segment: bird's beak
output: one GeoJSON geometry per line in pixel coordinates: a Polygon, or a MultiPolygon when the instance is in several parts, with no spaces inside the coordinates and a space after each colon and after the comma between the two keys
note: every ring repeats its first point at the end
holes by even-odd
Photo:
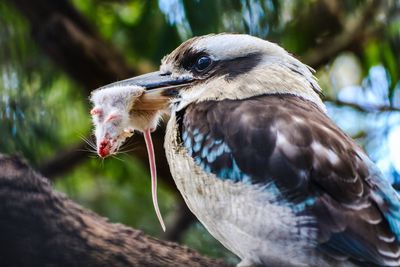
{"type": "Polygon", "coordinates": [[[175,96],[181,88],[188,86],[194,79],[191,77],[174,77],[171,75],[162,73],[158,71],[146,74],[124,80],[120,81],[107,85],[107,87],[121,86],[128,87],[139,86],[145,89],[144,93],[138,100],[134,106],[134,110],[143,111],[154,111],[163,109],[167,107],[169,103],[171,98],[175,96]]]}

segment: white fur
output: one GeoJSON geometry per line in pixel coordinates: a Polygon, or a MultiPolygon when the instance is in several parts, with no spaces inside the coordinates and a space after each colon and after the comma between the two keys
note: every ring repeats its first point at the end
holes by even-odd
{"type": "Polygon", "coordinates": [[[109,108],[118,105],[121,109],[125,109],[126,112],[129,107],[130,109],[130,103],[143,94],[144,88],[137,86],[126,86],[116,85],[118,86],[113,86],[101,88],[97,90],[93,91],[90,97],[90,101],[96,106],[100,106],[104,108],[109,108]]]}
{"type": "Polygon", "coordinates": [[[156,129],[160,115],[160,111],[148,112],[132,111],[132,107],[144,92],[144,88],[137,86],[130,86],[113,85],[101,88],[92,92],[90,99],[96,109],[101,110],[101,116],[97,115],[93,115],[93,123],[95,127],[94,131],[96,138],[97,148],[99,148],[100,142],[107,141],[111,144],[110,155],[116,152],[125,140],[128,137],[132,135],[134,130],[144,131],[145,129],[152,128],[156,129]],[[112,116],[116,116],[116,118],[112,120],[108,120],[112,116]]]}

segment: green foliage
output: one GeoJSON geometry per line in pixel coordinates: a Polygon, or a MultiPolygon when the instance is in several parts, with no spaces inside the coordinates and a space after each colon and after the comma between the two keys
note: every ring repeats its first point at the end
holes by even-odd
{"type": "MultiPolygon", "coordinates": [[[[135,161],[135,159],[128,155],[121,155],[116,158],[101,161],[97,158],[93,158],[86,163],[81,165],[66,176],[60,178],[56,184],[57,189],[67,192],[68,196],[87,207],[108,218],[114,222],[120,222],[142,230],[149,234],[157,236],[161,235],[162,230],[154,211],[151,195],[151,190],[150,175],[149,171],[135,161]]],[[[172,218],[170,216],[176,208],[176,201],[174,196],[165,187],[160,187],[158,193],[160,209],[166,222],[167,229],[172,218]]]]}
{"type": "Polygon", "coordinates": [[[175,47],[181,42],[173,26],[169,25],[165,20],[164,16],[158,8],[157,1],[143,1],[139,0],[129,1],[106,1],[84,0],[73,0],[76,6],[96,27],[100,32],[102,36],[114,44],[126,57],[128,62],[137,63],[137,61],[151,61],[154,67],[158,66],[161,58],[175,47]]]}
{"type": "Polygon", "coordinates": [[[211,236],[207,232],[203,225],[197,222],[192,225],[189,229],[182,242],[187,245],[195,248],[201,253],[207,255],[214,258],[222,258],[228,263],[235,264],[239,264],[238,258],[232,253],[224,248],[221,243],[220,243],[211,236]]]}
{"type": "Polygon", "coordinates": [[[0,68],[0,131],[1,135],[0,144],[0,151],[4,153],[21,153],[33,163],[37,163],[45,158],[49,157],[64,145],[75,143],[79,138],[77,133],[86,134],[89,128],[89,120],[86,116],[82,116],[86,111],[86,100],[76,88],[78,86],[62,73],[57,70],[53,65],[38,49],[29,34],[29,25],[9,6],[0,2],[0,19],[2,27],[0,27],[0,51],[1,55],[0,68]],[[74,128],[66,126],[75,124],[74,128]]]}

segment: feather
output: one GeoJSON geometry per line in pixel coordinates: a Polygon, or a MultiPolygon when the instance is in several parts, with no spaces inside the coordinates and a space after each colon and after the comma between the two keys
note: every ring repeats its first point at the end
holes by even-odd
{"type": "MultiPolygon", "coordinates": [[[[182,144],[195,161],[206,172],[212,173],[221,179],[227,179],[252,185],[264,185],[271,190],[275,188],[279,204],[290,207],[298,216],[309,215],[316,219],[305,224],[316,228],[318,232],[316,243],[316,249],[335,259],[342,260],[348,259],[357,264],[371,263],[380,266],[396,266],[400,264],[399,240],[400,226],[400,208],[397,194],[375,169],[371,168],[372,164],[362,150],[345,134],[314,104],[297,96],[289,95],[265,95],[242,100],[206,101],[190,105],[180,115],[182,144]]],[[[299,231],[306,225],[299,225],[299,231]]]]}

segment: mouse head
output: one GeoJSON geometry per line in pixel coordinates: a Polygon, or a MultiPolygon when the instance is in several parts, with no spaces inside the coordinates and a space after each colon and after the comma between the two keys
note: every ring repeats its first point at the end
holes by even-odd
{"type": "Polygon", "coordinates": [[[90,112],[92,116],[93,123],[95,128],[94,131],[96,138],[97,153],[102,158],[116,153],[125,140],[133,134],[134,130],[143,131],[147,129],[155,129],[158,123],[157,118],[159,118],[158,110],[139,110],[135,109],[136,106],[141,107],[136,103],[141,102],[140,99],[144,92],[143,88],[136,86],[119,86],[111,88],[101,88],[92,92],[90,99],[94,106],[90,112]]]}

